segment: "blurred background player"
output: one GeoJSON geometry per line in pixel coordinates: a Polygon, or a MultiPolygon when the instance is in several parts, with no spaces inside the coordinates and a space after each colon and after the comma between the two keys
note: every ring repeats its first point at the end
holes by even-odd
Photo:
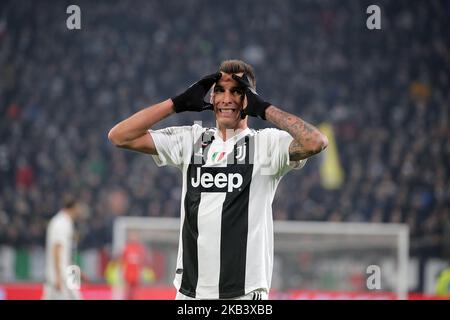
{"type": "Polygon", "coordinates": [[[131,231],[128,236],[128,240],[124,249],[122,257],[122,263],[123,277],[125,284],[125,299],[130,300],[135,299],[136,289],[138,289],[140,282],[141,273],[146,262],[146,251],[144,246],[140,242],[138,233],[134,231],[131,231]]]}
{"type": "MultiPolygon", "coordinates": [[[[68,278],[68,267],[73,264],[72,259],[72,254],[74,239],[74,222],[82,217],[84,211],[79,201],[73,195],[67,195],[64,200],[62,209],[51,219],[47,227],[46,242],[46,267],[45,271],[46,277],[46,282],[44,286],[43,299],[48,300],[79,300],[81,297],[79,290],[68,287],[68,281],[73,280],[68,278]]],[[[81,279],[82,274],[73,274],[74,277],[81,279]]]]}

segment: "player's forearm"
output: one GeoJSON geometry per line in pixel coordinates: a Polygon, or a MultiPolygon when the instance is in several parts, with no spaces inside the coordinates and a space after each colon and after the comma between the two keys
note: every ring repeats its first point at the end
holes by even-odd
{"type": "Polygon", "coordinates": [[[328,138],[323,134],[314,126],[296,116],[286,112],[272,105],[266,109],[266,119],[274,124],[279,128],[288,132],[294,139],[293,144],[292,142],[289,150],[292,159],[303,159],[320,152],[328,146],[328,138]]]}
{"type": "Polygon", "coordinates": [[[127,143],[144,135],[154,125],[165,118],[174,113],[173,104],[172,100],[169,99],[141,110],[114,126],[109,132],[108,137],[110,141],[116,145],[122,145],[127,143]]]}

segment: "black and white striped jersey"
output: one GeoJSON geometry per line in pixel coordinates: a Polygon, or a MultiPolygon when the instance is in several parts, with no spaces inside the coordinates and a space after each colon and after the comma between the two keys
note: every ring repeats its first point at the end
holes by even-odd
{"type": "Polygon", "coordinates": [[[158,166],[172,165],[182,170],[183,180],[181,206],[181,222],[177,266],[174,283],[178,291],[190,297],[210,299],[232,298],[246,294],[258,288],[270,289],[273,264],[273,232],[272,203],[278,183],[284,174],[294,167],[301,168],[307,160],[289,162],[289,145],[293,139],[287,132],[273,128],[260,130],[246,129],[226,141],[222,140],[215,128],[204,128],[194,123],[194,126],[171,127],[160,130],[149,130],[159,154],[153,157],[158,166]]]}

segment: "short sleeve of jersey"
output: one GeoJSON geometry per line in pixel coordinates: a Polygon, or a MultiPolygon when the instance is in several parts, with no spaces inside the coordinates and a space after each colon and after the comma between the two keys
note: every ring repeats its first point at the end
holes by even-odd
{"type": "Polygon", "coordinates": [[[193,126],[180,126],[178,127],[170,127],[158,130],[149,130],[155,145],[158,154],[152,156],[157,166],[165,166],[167,165],[177,167],[181,169],[186,157],[189,148],[192,144],[193,138],[193,126]]]}
{"type": "Polygon", "coordinates": [[[262,130],[262,138],[266,140],[266,144],[269,149],[270,165],[271,169],[275,176],[281,177],[291,170],[294,169],[299,169],[303,167],[306,163],[307,159],[296,161],[290,161],[289,156],[289,148],[290,144],[293,140],[293,138],[288,132],[274,128],[270,128],[262,130]]]}

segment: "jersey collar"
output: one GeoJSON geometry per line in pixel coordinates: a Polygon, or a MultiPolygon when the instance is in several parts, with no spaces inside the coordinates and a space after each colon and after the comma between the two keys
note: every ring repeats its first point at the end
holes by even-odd
{"type": "Polygon", "coordinates": [[[226,144],[230,143],[234,144],[243,137],[251,133],[251,128],[250,130],[249,126],[231,138],[224,141],[223,140],[219,134],[219,130],[216,128],[214,135],[214,138],[219,141],[226,144]]]}

